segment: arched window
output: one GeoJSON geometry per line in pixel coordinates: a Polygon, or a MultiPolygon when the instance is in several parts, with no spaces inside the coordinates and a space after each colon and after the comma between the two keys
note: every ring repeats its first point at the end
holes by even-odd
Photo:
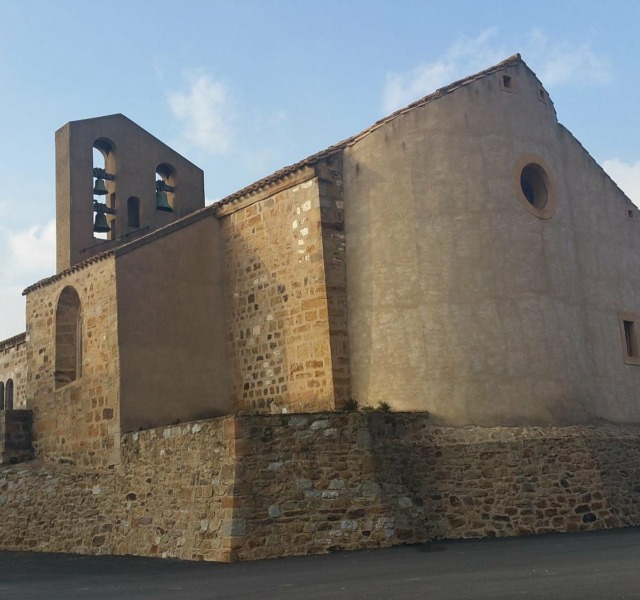
{"type": "Polygon", "coordinates": [[[0,382],[0,410],[4,410],[5,402],[4,404],[4,399],[5,387],[4,382],[0,382]]]}
{"type": "Polygon", "coordinates": [[[13,410],[13,395],[14,387],[12,379],[8,379],[6,383],[5,390],[5,400],[4,405],[5,403],[4,410],[13,410]]]}
{"type": "Polygon", "coordinates": [[[56,388],[66,385],[81,376],[82,358],[82,320],[80,299],[74,287],[66,286],[59,297],[56,313],[55,368],[55,380],[56,388]]]}
{"type": "Polygon", "coordinates": [[[127,201],[127,223],[128,227],[139,229],[140,225],[140,207],[139,198],[135,197],[129,197],[127,201]]]}

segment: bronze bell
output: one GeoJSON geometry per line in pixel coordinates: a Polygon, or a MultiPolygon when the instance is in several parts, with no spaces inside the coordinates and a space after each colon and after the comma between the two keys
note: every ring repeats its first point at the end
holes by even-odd
{"type": "Polygon", "coordinates": [[[98,212],[95,217],[93,231],[97,233],[106,233],[112,230],[111,229],[107,222],[106,216],[103,212],[98,212]]]}
{"type": "Polygon", "coordinates": [[[93,193],[94,195],[103,196],[101,195],[106,195],[108,192],[103,178],[97,178],[94,186],[93,193]]]}
{"type": "Polygon", "coordinates": [[[168,212],[172,212],[173,210],[171,206],[168,201],[168,197],[166,191],[161,189],[156,190],[156,209],[160,211],[168,212]]]}

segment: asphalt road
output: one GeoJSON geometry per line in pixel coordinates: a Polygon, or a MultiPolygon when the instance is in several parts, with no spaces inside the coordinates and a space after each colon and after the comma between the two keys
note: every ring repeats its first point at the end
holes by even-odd
{"type": "Polygon", "coordinates": [[[151,599],[297,599],[386,599],[424,598],[431,600],[526,599],[565,600],[640,599],[640,527],[620,530],[489,540],[447,541],[375,551],[343,552],[328,555],[231,564],[200,563],[129,557],[91,557],[72,555],[0,552],[0,600],[151,599]]]}

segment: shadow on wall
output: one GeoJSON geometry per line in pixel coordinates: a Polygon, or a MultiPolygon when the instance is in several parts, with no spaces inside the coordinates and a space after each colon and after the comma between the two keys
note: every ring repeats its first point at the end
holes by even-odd
{"type": "Polygon", "coordinates": [[[317,188],[311,180],[221,218],[225,241],[227,302],[229,330],[229,354],[233,367],[233,395],[237,411],[266,412],[327,410],[333,407],[333,394],[331,374],[331,353],[326,314],[327,306],[319,210],[317,203],[317,188]]]}
{"type": "Polygon", "coordinates": [[[638,453],[638,430],[625,431],[616,427],[516,428],[438,428],[418,419],[410,420],[388,416],[383,419],[370,421],[372,450],[384,502],[390,515],[395,515],[394,536],[398,541],[415,541],[442,538],[480,538],[621,527],[640,524],[640,457],[638,453]]]}

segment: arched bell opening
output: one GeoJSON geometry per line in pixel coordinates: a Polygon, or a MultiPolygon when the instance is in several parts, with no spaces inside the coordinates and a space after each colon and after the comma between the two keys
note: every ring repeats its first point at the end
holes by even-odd
{"type": "Polygon", "coordinates": [[[173,167],[165,162],[156,167],[156,184],[155,203],[157,211],[168,212],[172,212],[176,210],[174,193],[175,181],[175,171],[173,167]]]}
{"type": "Polygon", "coordinates": [[[60,388],[74,381],[81,376],[82,368],[82,315],[80,298],[74,287],[68,286],[61,291],[56,310],[55,333],[55,387],[60,388]]]}
{"type": "Polygon", "coordinates": [[[115,183],[115,176],[116,166],[114,145],[111,141],[104,138],[98,138],[93,145],[93,200],[94,220],[93,227],[94,237],[98,239],[115,239],[116,235],[115,205],[116,200],[115,183]]]}

